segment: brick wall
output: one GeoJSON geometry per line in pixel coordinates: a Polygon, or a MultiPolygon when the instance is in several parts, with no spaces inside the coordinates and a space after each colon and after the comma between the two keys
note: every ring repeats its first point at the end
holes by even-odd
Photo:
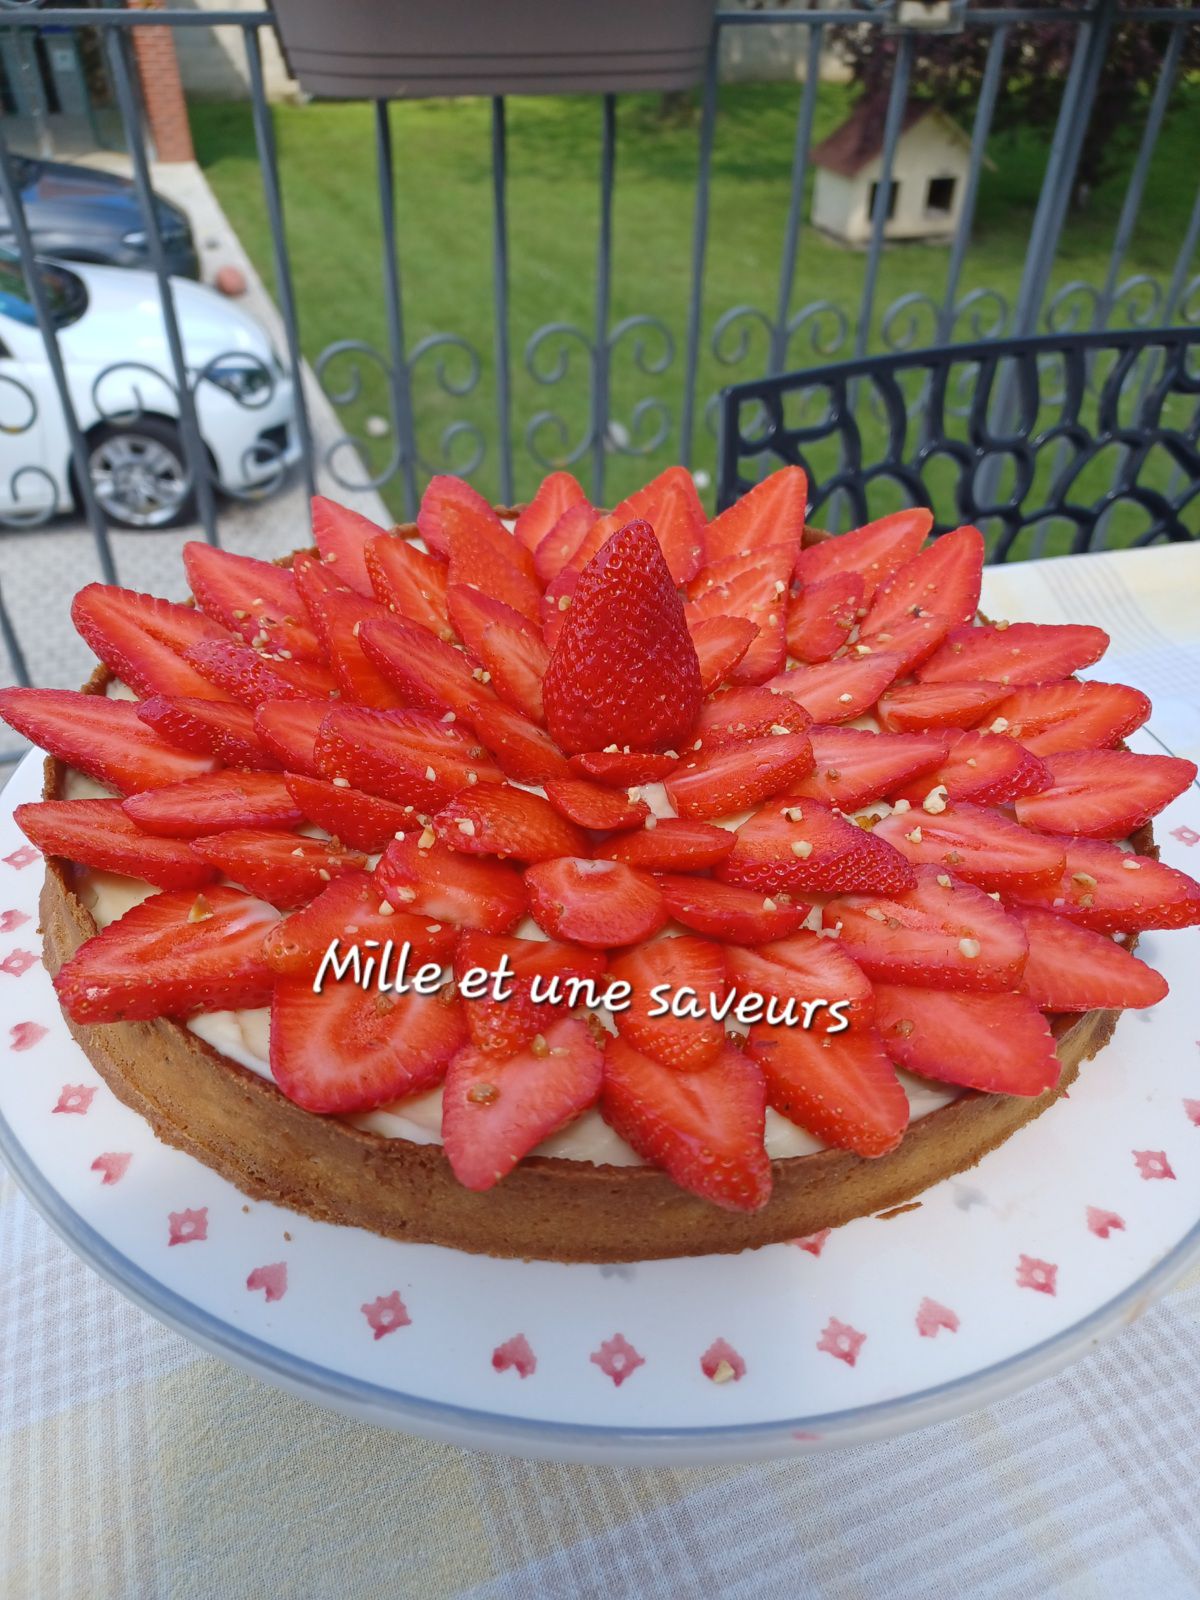
{"type": "MultiPolygon", "coordinates": [[[[172,31],[166,26],[134,27],[134,50],[140,78],[148,132],[158,160],[164,162],[194,161],[194,152],[172,31]]],[[[163,0],[132,0],[130,9],[152,10],[161,9],[163,0]]]]}

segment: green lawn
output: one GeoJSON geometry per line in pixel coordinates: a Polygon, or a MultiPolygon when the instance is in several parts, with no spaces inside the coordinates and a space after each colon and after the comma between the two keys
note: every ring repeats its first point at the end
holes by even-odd
{"type": "MultiPolygon", "coordinates": [[[[402,103],[393,108],[401,264],[408,349],[433,332],[459,333],[479,350],[483,371],[473,393],[461,399],[438,389],[434,352],[418,363],[413,385],[420,446],[431,471],[462,463],[463,435],[441,456],[442,432],[459,420],[478,425],[489,443],[474,480],[486,493],[497,489],[492,343],[490,110],[485,102],[402,103]]],[[[525,341],[548,320],[593,326],[600,114],[594,101],[548,98],[514,100],[509,107],[509,200],[515,457],[518,494],[527,492],[545,470],[531,458],[524,436],[539,410],[561,417],[565,433],[546,420],[535,433],[543,456],[560,460],[588,431],[588,362],[579,340],[565,341],[570,363],[561,382],[543,387],[525,369],[525,341]]],[[[648,459],[610,455],[604,498],[610,503],[677,455],[696,171],[696,126],[663,124],[655,100],[628,96],[619,101],[611,324],[639,312],[663,319],[674,337],[674,358],[661,375],[639,371],[632,334],[612,354],[612,416],[632,430],[637,403],[648,399],[671,413],[671,434],[648,459]]],[[[337,339],[358,339],[387,351],[370,107],[358,104],[317,104],[274,108],[303,346],[310,359],[337,339]]],[[[774,315],[799,90],[788,85],[736,86],[722,91],[715,150],[699,388],[696,465],[712,469],[714,449],[703,405],[723,384],[762,372],[766,347],[763,327],[751,321],[744,351],[731,333],[727,366],[710,349],[714,323],[733,306],[754,305],[774,315]]],[[[994,138],[960,293],[987,286],[1015,299],[1047,148],[1047,139],[1027,133],[994,138]]],[[[1194,192],[1179,176],[1196,171],[1200,91],[1192,84],[1178,98],[1157,152],[1125,271],[1169,276],[1194,192]]],[[[199,158],[234,226],[270,284],[271,257],[249,107],[222,103],[191,108],[199,158]]],[[[791,306],[827,299],[855,324],[866,255],[842,249],[804,226],[791,306]]],[[[1102,280],[1124,185],[1123,171],[1092,194],[1087,210],[1069,222],[1053,281],[1102,280]]],[[[949,258],[946,247],[896,245],[885,251],[876,300],[879,309],[912,292],[940,298],[949,258]]],[[[356,429],[369,414],[389,415],[387,382],[368,364],[361,398],[342,413],[356,429]]],[[[846,90],[826,84],[820,92],[815,138],[839,123],[848,103],[846,90]]],[[[819,360],[806,334],[789,352],[796,367],[819,360]]],[[[932,320],[920,313],[913,343],[932,343],[932,320]]],[[[376,470],[388,459],[389,440],[368,442],[376,470]]],[[[450,352],[446,377],[458,382],[466,366],[450,352]]],[[[652,335],[644,353],[651,363],[665,353],[652,335]]],[[[385,492],[396,511],[402,503],[395,482],[385,492]]],[[[576,470],[590,483],[590,453],[576,470]]],[[[350,369],[333,367],[329,377],[344,382],[350,369]]],[[[542,352],[552,367],[559,348],[542,352]]],[[[657,426],[649,414],[642,439],[657,426]]]]}

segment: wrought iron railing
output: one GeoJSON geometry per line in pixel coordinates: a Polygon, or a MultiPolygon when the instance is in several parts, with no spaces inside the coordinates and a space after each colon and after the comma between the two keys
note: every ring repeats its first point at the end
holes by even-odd
{"type": "MultiPolygon", "coordinates": [[[[702,372],[711,362],[735,377],[771,377],[811,362],[953,342],[1094,329],[1200,323],[1200,186],[1195,193],[1173,267],[1163,279],[1125,271],[1166,109],[1179,80],[1186,30],[1200,25],[1200,5],[1120,6],[1116,0],[1024,6],[952,4],[954,25],[988,39],[961,210],[940,286],[880,303],[889,197],[919,32],[900,23],[914,7],[855,0],[836,10],[717,11],[701,95],[688,290],[675,327],[649,312],[614,318],[613,210],[619,139],[617,96],[597,96],[600,158],[593,315],[588,325],[553,315],[517,348],[511,312],[506,101],[491,102],[492,348],[485,352],[454,327],[408,339],[392,105],[374,103],[374,157],[387,348],[377,349],[351,333],[314,354],[313,368],[328,399],[354,419],[369,372],[381,375],[390,413],[386,457],[372,469],[351,428],[317,449],[302,382],[294,383],[300,470],[310,491],[320,471],[351,488],[390,488],[404,514],[414,512],[424,477],[450,460],[467,475],[483,469],[506,502],[547,465],[575,464],[597,504],[606,502],[613,460],[665,450],[697,469],[714,465],[720,396],[702,393],[702,372]],[[720,40],[731,31],[766,25],[793,29],[804,45],[776,290],[771,303],[711,307],[705,291],[710,235],[730,219],[714,214],[714,150],[720,124],[720,40]],[[848,26],[888,30],[897,41],[857,308],[805,296],[805,213],[821,67],[832,30],[848,26]],[[966,285],[967,254],[996,107],[1006,81],[1015,29],[1044,22],[1074,29],[1074,42],[1017,291],[1011,298],[989,284],[966,285]],[[1164,46],[1102,280],[1050,286],[1107,42],[1117,20],[1163,31],[1164,46]],[[420,424],[433,390],[465,404],[440,430],[435,451],[419,448],[420,424]],[[614,416],[614,372],[645,375],[646,393],[614,416]],[[545,391],[546,402],[520,416],[514,404],[514,376],[545,391]],[[586,419],[573,427],[563,397],[575,384],[586,385],[586,419]]],[[[271,12],[42,8],[42,0],[0,0],[0,28],[98,30],[129,152],[170,354],[172,387],[199,522],[207,540],[220,542],[219,499],[197,412],[198,373],[187,369],[149,168],[131,50],[135,28],[231,28],[242,41],[287,374],[301,374],[305,308],[297,300],[287,242],[279,156],[264,81],[262,37],[274,25],[271,12]]],[[[77,493],[105,578],[117,575],[105,519],[87,470],[88,433],[76,414],[49,308],[34,290],[33,305],[67,430],[77,493]]],[[[10,152],[0,127],[0,195],[15,220],[15,244],[31,281],[35,251],[23,218],[10,152]]],[[[15,677],[26,675],[17,632],[0,596],[0,631],[15,677]]],[[[26,403],[8,380],[7,427],[26,403]]]]}
{"type": "Polygon", "coordinates": [[[809,476],[809,512],[816,523],[837,520],[839,505],[854,526],[902,505],[927,504],[935,513],[935,533],[968,521],[986,532],[991,560],[1105,547],[1115,520],[1124,519],[1123,544],[1181,541],[1200,536],[1200,329],[1130,329],[988,341],[851,361],[732,386],[724,396],[718,503],[725,507],[774,466],[799,464],[809,476]]]}

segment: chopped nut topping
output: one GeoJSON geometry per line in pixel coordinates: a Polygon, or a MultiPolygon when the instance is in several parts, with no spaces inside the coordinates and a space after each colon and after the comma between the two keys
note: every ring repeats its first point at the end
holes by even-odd
{"type": "Polygon", "coordinates": [[[378,907],[378,914],[382,916],[390,916],[394,914],[395,908],[386,899],[381,901],[378,907]]]}
{"type": "Polygon", "coordinates": [[[791,844],[791,849],[792,853],[801,859],[806,859],[812,854],[814,847],[810,841],[804,840],[794,840],[791,844]]]}
{"type": "Polygon", "coordinates": [[[1000,734],[1006,731],[1009,726],[1009,722],[1007,718],[1001,717],[997,717],[990,726],[990,731],[996,734],[1000,734]]]}
{"type": "Polygon", "coordinates": [[[208,919],[213,915],[212,906],[203,894],[197,894],[188,913],[188,922],[193,923],[208,919]]]}
{"type": "Polygon", "coordinates": [[[436,771],[431,764],[425,770],[425,778],[431,783],[436,781],[437,776],[436,771]]]}
{"type": "Polygon", "coordinates": [[[843,704],[847,704],[851,703],[853,699],[853,695],[848,692],[843,692],[839,697],[839,702],[843,704]]]}
{"type": "Polygon", "coordinates": [[[644,829],[651,830],[657,826],[658,818],[652,813],[645,818],[644,829]]]}
{"type": "Polygon", "coordinates": [[[906,835],[907,840],[915,844],[922,844],[923,836],[920,826],[917,826],[906,835]]]}
{"type": "Polygon", "coordinates": [[[865,914],[867,917],[882,923],[886,920],[885,913],[879,908],[875,906],[867,907],[865,914]]]}
{"type": "Polygon", "coordinates": [[[474,821],[468,818],[461,818],[457,820],[456,825],[460,832],[470,837],[474,837],[476,833],[476,829],[474,821]]]}
{"type": "Polygon", "coordinates": [[[559,595],[557,604],[560,611],[564,611],[569,608],[571,602],[569,595],[559,595]]]}
{"type": "Polygon", "coordinates": [[[895,1032],[902,1037],[908,1037],[914,1032],[914,1023],[908,1019],[900,1019],[895,1025],[895,1032]]]}
{"type": "Polygon", "coordinates": [[[1094,889],[1097,885],[1097,879],[1091,874],[1082,871],[1078,871],[1072,874],[1072,881],[1081,885],[1089,889],[1094,889]]]}
{"type": "Polygon", "coordinates": [[[338,776],[333,778],[332,782],[335,787],[344,788],[348,788],[352,786],[347,778],[338,776]]]}
{"type": "Polygon", "coordinates": [[[773,911],[778,908],[776,901],[769,897],[765,897],[762,902],[764,910],[773,911]]]}
{"type": "Polygon", "coordinates": [[[498,1100],[500,1092],[495,1085],[488,1083],[477,1083],[470,1088],[467,1093],[468,1100],[475,1104],[491,1104],[498,1100]]]}
{"type": "Polygon", "coordinates": [[[1140,870],[1141,866],[1141,862],[1128,856],[1122,863],[1122,867],[1126,870],[1140,870]]]}
{"type": "Polygon", "coordinates": [[[436,841],[436,836],[432,828],[426,826],[423,830],[418,840],[418,848],[422,850],[427,850],[431,848],[436,841]]]}
{"type": "Polygon", "coordinates": [[[975,959],[981,954],[981,945],[979,940],[972,937],[964,937],[959,940],[958,947],[962,955],[968,959],[975,959]]]}
{"type": "Polygon", "coordinates": [[[784,808],[782,814],[788,820],[794,822],[798,822],[803,820],[803,810],[798,806],[784,808]]]}
{"type": "Polygon", "coordinates": [[[948,889],[953,888],[952,879],[948,874],[942,873],[937,875],[937,883],[942,887],[948,889]]]}
{"type": "Polygon", "coordinates": [[[911,810],[911,803],[906,799],[901,798],[896,801],[892,809],[896,813],[903,813],[911,810]]]}
{"type": "Polygon", "coordinates": [[[735,1370],[728,1360],[723,1359],[718,1362],[711,1375],[711,1382],[719,1384],[723,1384],[736,1377],[735,1370]]]}
{"type": "Polygon", "coordinates": [[[550,1048],[547,1041],[541,1033],[535,1035],[530,1044],[530,1048],[531,1052],[534,1056],[543,1058],[549,1055],[550,1048]]]}
{"type": "Polygon", "coordinates": [[[940,814],[946,810],[946,798],[947,790],[945,785],[936,785],[926,796],[922,803],[922,807],[925,812],[932,815],[940,814]]]}

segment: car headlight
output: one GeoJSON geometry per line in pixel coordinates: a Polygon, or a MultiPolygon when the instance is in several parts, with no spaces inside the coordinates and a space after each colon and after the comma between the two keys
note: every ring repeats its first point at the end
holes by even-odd
{"type": "Polygon", "coordinates": [[[274,380],[265,364],[249,359],[246,363],[226,362],[207,368],[204,375],[243,405],[264,405],[274,389],[274,380]]]}
{"type": "Polygon", "coordinates": [[[144,248],[147,243],[147,236],[145,230],[134,230],[129,232],[122,237],[122,244],[134,248],[144,248]]]}

